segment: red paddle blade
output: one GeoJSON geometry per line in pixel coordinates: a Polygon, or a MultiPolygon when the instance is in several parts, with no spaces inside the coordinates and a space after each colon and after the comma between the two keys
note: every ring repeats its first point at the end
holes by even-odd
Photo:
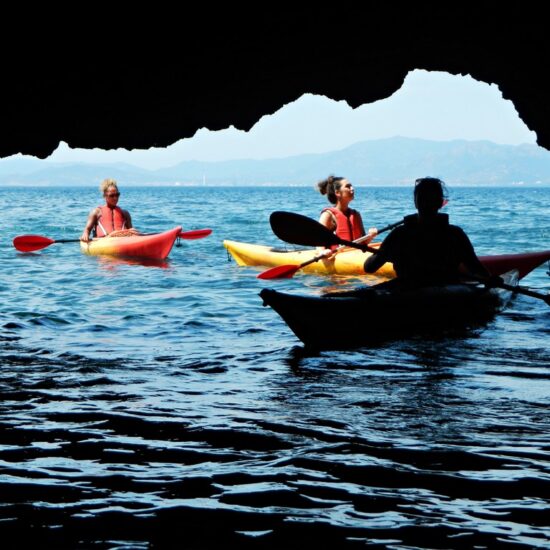
{"type": "Polygon", "coordinates": [[[44,248],[56,242],[55,241],[47,237],[36,235],[21,235],[23,236],[18,236],[13,239],[13,246],[19,251],[26,252],[30,252],[39,250],[44,248]]]}
{"type": "Polygon", "coordinates": [[[290,278],[300,269],[300,265],[283,265],[271,268],[257,275],[257,278],[262,279],[290,278]]]}
{"type": "Polygon", "coordinates": [[[200,239],[206,237],[212,233],[212,229],[201,229],[197,230],[183,231],[178,234],[178,238],[187,239],[187,240],[200,239]]]}

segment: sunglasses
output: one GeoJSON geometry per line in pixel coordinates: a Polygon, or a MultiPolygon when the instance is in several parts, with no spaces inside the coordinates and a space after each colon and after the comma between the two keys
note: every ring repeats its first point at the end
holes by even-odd
{"type": "Polygon", "coordinates": [[[115,192],[117,193],[110,193],[105,195],[105,196],[110,198],[113,197],[118,197],[120,196],[120,192],[115,192]]]}

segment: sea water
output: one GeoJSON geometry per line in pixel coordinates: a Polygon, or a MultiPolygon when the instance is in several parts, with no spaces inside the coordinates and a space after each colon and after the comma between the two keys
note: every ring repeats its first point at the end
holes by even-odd
{"type": "MultiPolygon", "coordinates": [[[[286,188],[122,187],[120,205],[131,212],[135,226],[146,233],[181,225],[186,229],[213,228],[206,239],[180,242],[164,265],[151,266],[80,254],[78,243],[55,244],[36,253],[20,254],[11,245],[15,235],[38,234],[57,239],[79,238],[90,209],[101,202],[96,188],[2,188],[0,226],[0,527],[4,547],[139,548],[151,547],[208,548],[362,547],[397,548],[547,547],[550,534],[550,308],[543,301],[520,295],[487,326],[453,335],[404,339],[356,350],[309,353],[271,308],[264,308],[257,293],[266,286],[298,293],[318,294],[328,287],[353,288],[363,279],[296,274],[293,279],[264,281],[255,278],[262,269],[237,267],[221,244],[226,239],[282,246],[269,227],[269,214],[275,210],[293,211],[317,218],[326,201],[312,187],[286,188]]],[[[468,233],[479,255],[550,249],[550,188],[456,188],[451,189],[446,213],[468,233]]],[[[410,188],[358,187],[354,204],[362,213],[366,227],[388,225],[413,211],[410,188]]],[[[546,265],[524,278],[523,284],[541,292],[550,291],[546,265]]]]}

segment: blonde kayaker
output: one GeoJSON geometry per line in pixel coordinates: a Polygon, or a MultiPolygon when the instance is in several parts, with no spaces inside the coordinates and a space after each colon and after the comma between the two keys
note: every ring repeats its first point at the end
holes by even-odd
{"type": "Polygon", "coordinates": [[[126,210],[121,209],[118,205],[120,193],[117,183],[114,179],[104,179],[100,185],[100,189],[105,200],[105,205],[94,208],[90,213],[85,227],[80,239],[82,242],[89,242],[92,234],[96,237],[115,236],[121,236],[139,234],[139,232],[133,228],[130,213],[126,210]]]}
{"type": "MultiPolygon", "coordinates": [[[[317,186],[321,194],[326,195],[330,203],[335,206],[324,208],[318,221],[323,225],[333,231],[339,237],[346,240],[355,240],[366,235],[361,215],[357,210],[349,207],[350,202],[354,199],[355,192],[352,184],[345,178],[331,175],[327,178],[319,182],[317,186]]],[[[377,234],[376,228],[369,228],[369,237],[362,242],[367,243],[377,234]]]]}

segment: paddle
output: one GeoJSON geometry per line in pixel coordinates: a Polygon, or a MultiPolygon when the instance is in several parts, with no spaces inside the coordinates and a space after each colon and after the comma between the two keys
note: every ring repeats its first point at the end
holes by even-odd
{"type": "Polygon", "coordinates": [[[472,277],[476,280],[480,282],[485,284],[490,287],[496,287],[504,289],[514,293],[516,293],[524,295],[543,300],[546,304],[550,306],[550,294],[546,294],[546,295],[525,287],[511,285],[506,283],[502,281],[494,280],[493,278],[487,279],[480,277],[472,277]]]}
{"type": "Polygon", "coordinates": [[[312,219],[302,215],[290,212],[276,211],[271,214],[270,219],[270,223],[273,231],[277,237],[286,242],[304,246],[323,246],[327,248],[334,245],[345,245],[360,249],[364,251],[375,252],[376,249],[360,243],[342,239],[336,235],[329,229],[323,225],[312,219]]]}
{"type": "MultiPolygon", "coordinates": [[[[308,260],[303,262],[299,265],[291,264],[276,266],[265,271],[259,274],[256,278],[264,279],[287,278],[292,278],[295,273],[306,266],[326,258],[330,257],[345,248],[345,246],[341,246],[335,251],[321,253],[308,260]]],[[[404,223],[402,219],[401,221],[386,226],[377,231],[377,235],[392,229],[404,223]]],[[[368,239],[371,235],[366,235],[352,242],[356,243],[360,243],[368,239]]]]}
{"type": "MultiPolygon", "coordinates": [[[[336,244],[342,244],[375,253],[379,250],[351,241],[345,241],[339,238],[326,227],[314,220],[303,215],[287,212],[278,211],[271,214],[270,221],[273,232],[280,238],[285,241],[293,244],[309,246],[323,246],[327,247],[336,244]]],[[[540,293],[524,287],[510,285],[492,278],[488,280],[481,277],[473,277],[480,282],[504,289],[509,291],[543,300],[550,306],[550,295],[540,293]]]]}
{"type": "Polygon", "coordinates": [[[18,236],[13,239],[13,245],[18,251],[25,252],[30,252],[40,250],[49,246],[52,244],[56,243],[79,242],[79,239],[66,239],[56,240],[46,237],[38,235],[21,235],[23,236],[18,236]]]}
{"type": "MultiPolygon", "coordinates": [[[[43,249],[53,244],[61,243],[80,242],[80,239],[63,239],[55,240],[48,237],[37,235],[21,235],[23,236],[18,236],[13,239],[13,245],[18,251],[25,252],[31,252],[43,249]]],[[[212,229],[199,229],[197,230],[182,231],[176,236],[179,238],[189,240],[193,240],[206,237],[212,233],[212,229]]]]}

